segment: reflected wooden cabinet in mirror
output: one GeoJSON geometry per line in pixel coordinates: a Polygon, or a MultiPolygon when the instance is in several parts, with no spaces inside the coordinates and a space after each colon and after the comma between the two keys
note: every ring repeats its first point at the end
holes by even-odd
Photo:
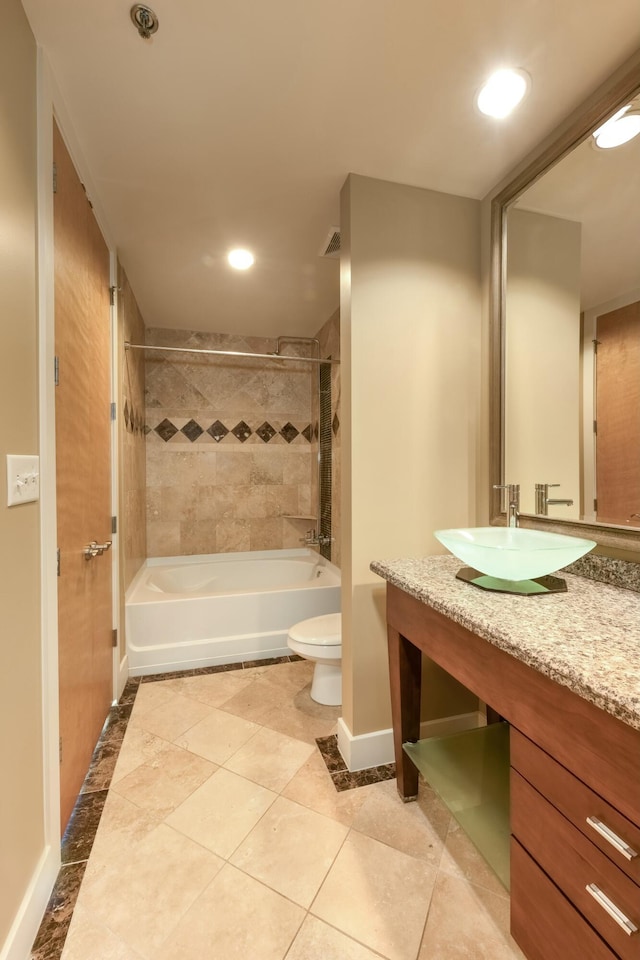
{"type": "MultiPolygon", "coordinates": [[[[640,553],[640,136],[610,150],[597,147],[593,133],[620,110],[640,111],[640,51],[587,100],[519,169],[497,188],[491,204],[491,484],[520,483],[522,524],[595,539],[601,545],[640,553]]],[[[505,523],[501,492],[491,489],[491,523],[505,523]]]]}

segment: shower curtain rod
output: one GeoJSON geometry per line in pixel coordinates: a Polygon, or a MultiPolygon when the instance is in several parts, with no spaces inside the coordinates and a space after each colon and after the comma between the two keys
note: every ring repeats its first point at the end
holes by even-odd
{"type": "Polygon", "coordinates": [[[125,340],[124,346],[126,350],[147,350],[223,356],[302,362],[307,362],[315,364],[339,364],[340,360],[303,357],[299,357],[274,353],[252,353],[236,351],[198,348],[188,348],[161,346],[156,346],[148,344],[135,344],[125,340]]]}

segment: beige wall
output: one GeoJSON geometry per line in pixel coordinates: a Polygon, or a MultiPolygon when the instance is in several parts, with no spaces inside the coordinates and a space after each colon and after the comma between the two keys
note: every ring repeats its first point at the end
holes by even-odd
{"type": "Polygon", "coordinates": [[[36,502],[7,508],[5,454],[38,454],[36,286],[36,47],[19,0],[5,0],[0,7],[0,244],[0,401],[5,412],[0,438],[0,602],[4,660],[0,678],[0,768],[2,772],[0,812],[0,951],[44,849],[44,832],[39,529],[39,507],[36,502]]]}
{"type": "Polygon", "coordinates": [[[144,354],[140,351],[125,351],[124,342],[143,343],[145,335],[144,322],[125,272],[118,264],[118,339],[119,393],[118,412],[119,476],[120,614],[120,630],[119,641],[120,655],[124,656],[126,648],[124,607],[125,593],[133,578],[147,557],[146,536],[146,462],[145,425],[145,367],[144,354]]]}
{"type": "Polygon", "coordinates": [[[581,417],[580,334],[581,227],[579,223],[522,210],[513,210],[509,212],[506,305],[507,327],[505,358],[505,402],[506,406],[505,481],[520,484],[521,512],[535,514],[534,483],[557,483],[561,486],[549,492],[552,498],[573,498],[573,506],[549,506],[549,516],[561,519],[577,519],[581,516],[580,448],[581,417]]]}
{"type": "MultiPolygon", "coordinates": [[[[147,488],[147,551],[151,557],[301,547],[300,539],[314,523],[310,515],[316,513],[311,501],[311,403],[313,382],[310,365],[265,360],[152,354],[146,355],[147,488]],[[218,421],[229,431],[217,442],[208,430],[218,421]],[[233,430],[243,424],[252,432],[244,441],[233,430]],[[286,518],[301,515],[300,521],[286,518]]],[[[162,329],[147,330],[147,343],[264,353],[275,350],[275,341],[258,338],[162,329]]],[[[296,354],[296,347],[288,344],[283,352],[296,354]]]]}
{"type": "MultiPolygon", "coordinates": [[[[342,191],[341,334],[342,368],[342,524],[344,720],[353,736],[390,727],[390,717],[383,582],[368,570],[371,560],[443,552],[432,535],[435,529],[475,523],[478,426],[480,399],[479,357],[481,346],[480,259],[480,204],[476,201],[351,175],[342,191]]],[[[432,666],[427,679],[436,691],[424,718],[461,713],[475,708],[477,700],[432,666]]]]}

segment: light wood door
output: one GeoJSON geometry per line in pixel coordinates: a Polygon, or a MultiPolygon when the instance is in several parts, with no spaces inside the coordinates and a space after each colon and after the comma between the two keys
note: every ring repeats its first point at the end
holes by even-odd
{"type": "Polygon", "coordinates": [[[61,759],[61,827],[64,831],[83,781],[112,700],[112,646],[111,553],[85,560],[84,548],[93,540],[104,544],[111,536],[110,475],[110,342],[109,253],[85,193],[60,134],[54,124],[54,158],[58,183],[54,199],[55,351],[59,361],[59,383],[56,389],[56,447],[58,544],[60,552],[60,574],[58,580],[59,633],[59,676],[61,759]]]}
{"type": "Polygon", "coordinates": [[[596,333],[597,346],[596,359],[596,485],[597,517],[599,521],[640,527],[640,504],[640,302],[636,302],[598,317],[596,333]]]}

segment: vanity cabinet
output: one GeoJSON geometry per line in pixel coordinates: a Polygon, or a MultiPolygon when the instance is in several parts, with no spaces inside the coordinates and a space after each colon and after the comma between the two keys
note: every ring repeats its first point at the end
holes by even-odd
{"type": "MultiPolygon", "coordinates": [[[[499,647],[390,581],[387,586],[387,618],[394,740],[399,792],[405,801],[417,796],[418,772],[402,745],[419,739],[422,654],[427,655],[494,708],[510,724],[510,814],[511,924],[513,936],[530,960],[640,960],[640,916],[640,730],[519,659],[516,641],[512,651],[499,647]]],[[[522,614],[532,615],[527,629],[534,629],[538,612],[543,623],[551,607],[534,609],[537,599],[520,599],[522,614]]],[[[515,607],[498,602],[495,609],[513,611],[515,607]]],[[[502,646],[509,646],[502,623],[502,646]]],[[[588,646],[590,657],[598,653],[588,646]]]]}

